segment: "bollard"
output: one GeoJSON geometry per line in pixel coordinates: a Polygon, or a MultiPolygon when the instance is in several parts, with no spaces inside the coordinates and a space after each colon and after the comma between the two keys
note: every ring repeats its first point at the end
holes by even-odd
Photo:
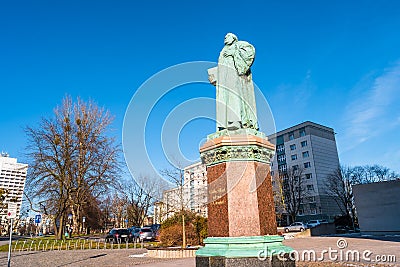
{"type": "Polygon", "coordinates": [[[16,249],[16,248],[18,244],[18,239],[15,243],[14,250],[15,253],[16,249]]]}
{"type": "MultiPolygon", "coordinates": [[[[26,245],[26,240],[24,240],[23,247],[22,246],[22,251],[24,251],[25,243],[26,245]]],[[[20,250],[21,252],[21,249],[20,250]]]]}
{"type": "Polygon", "coordinates": [[[141,243],[141,249],[145,248],[144,247],[144,240],[142,238],[141,243]]]}

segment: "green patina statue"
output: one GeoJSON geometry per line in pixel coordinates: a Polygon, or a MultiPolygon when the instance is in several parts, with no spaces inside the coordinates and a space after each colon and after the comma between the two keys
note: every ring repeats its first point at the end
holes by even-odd
{"type": "Polygon", "coordinates": [[[218,61],[218,67],[213,68],[208,70],[209,78],[210,82],[216,86],[216,106],[217,132],[225,129],[230,130],[237,130],[241,128],[248,128],[258,130],[255,97],[251,71],[250,68],[254,61],[255,55],[255,47],[244,41],[239,41],[235,34],[229,33],[225,36],[224,41],[225,45],[220,54],[218,61]]]}

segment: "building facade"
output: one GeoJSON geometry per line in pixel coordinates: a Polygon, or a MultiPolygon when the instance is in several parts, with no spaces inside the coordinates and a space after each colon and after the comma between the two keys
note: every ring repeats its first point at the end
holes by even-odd
{"type": "Polygon", "coordinates": [[[400,213],[398,209],[400,205],[400,179],[396,180],[366,184],[353,185],[352,189],[354,194],[354,198],[358,221],[361,233],[371,235],[400,235],[400,213]]]}
{"type": "Polygon", "coordinates": [[[207,217],[207,176],[206,165],[202,164],[200,161],[189,166],[184,169],[185,185],[188,198],[187,197],[188,204],[188,208],[193,212],[197,214],[202,216],[207,217]]]}
{"type": "Polygon", "coordinates": [[[178,187],[163,191],[162,200],[155,203],[154,212],[154,219],[155,223],[160,223],[173,215],[183,209],[191,211],[202,216],[207,217],[207,177],[206,166],[200,162],[198,162],[184,168],[184,180],[182,189],[178,187]]]}
{"type": "Polygon", "coordinates": [[[340,210],[335,201],[327,192],[326,187],[328,177],[339,167],[339,161],[334,130],[328,127],[308,121],[276,133],[268,137],[270,141],[276,145],[276,153],[271,164],[271,177],[278,177],[284,175],[293,169],[301,169],[302,183],[304,197],[302,198],[297,220],[306,221],[313,219],[327,219],[331,220],[336,216],[341,215],[340,210]]]}
{"type": "Polygon", "coordinates": [[[22,203],[23,192],[24,190],[27,172],[28,166],[27,164],[18,163],[16,158],[10,158],[8,154],[4,153],[0,153],[0,187],[4,192],[5,198],[3,202],[4,206],[0,211],[1,221],[2,225],[8,225],[7,212],[7,203],[11,201],[17,203],[17,217],[19,217],[22,203]]]}

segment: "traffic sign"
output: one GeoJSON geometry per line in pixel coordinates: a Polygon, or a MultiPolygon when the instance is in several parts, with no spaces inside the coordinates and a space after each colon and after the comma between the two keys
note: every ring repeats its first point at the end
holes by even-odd
{"type": "Polygon", "coordinates": [[[35,223],[38,224],[41,222],[41,215],[39,214],[38,213],[35,217],[35,223]]]}
{"type": "Polygon", "coordinates": [[[8,219],[12,219],[16,218],[17,210],[17,204],[15,203],[9,202],[8,204],[8,208],[7,217],[8,219]]]}

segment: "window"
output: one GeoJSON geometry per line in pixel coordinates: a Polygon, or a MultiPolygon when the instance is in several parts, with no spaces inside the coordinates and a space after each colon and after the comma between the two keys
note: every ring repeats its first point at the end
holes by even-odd
{"type": "Polygon", "coordinates": [[[292,144],[291,146],[290,144],[290,150],[295,150],[296,148],[296,144],[292,144]]]}
{"type": "Polygon", "coordinates": [[[302,153],[303,158],[305,158],[309,157],[309,153],[310,152],[306,151],[302,153]]]}
{"type": "Polygon", "coordinates": [[[274,176],[274,171],[271,171],[271,176],[274,176]]]}
{"type": "Polygon", "coordinates": [[[297,160],[297,154],[293,154],[295,155],[291,155],[291,160],[297,160]]]}
{"type": "Polygon", "coordinates": [[[316,215],[317,214],[316,209],[311,209],[310,214],[312,215],[316,215]]]}
{"type": "Polygon", "coordinates": [[[315,196],[310,196],[312,197],[308,197],[308,201],[311,203],[315,203],[316,201],[315,196]]]}
{"type": "Polygon", "coordinates": [[[280,166],[279,167],[279,171],[283,172],[287,170],[287,165],[285,164],[280,166]]]}
{"type": "Polygon", "coordinates": [[[306,174],[305,173],[306,179],[311,179],[312,178],[312,174],[310,173],[306,174]]]}
{"type": "Polygon", "coordinates": [[[311,166],[310,162],[306,162],[305,164],[304,162],[304,168],[310,168],[311,166]]]}
{"type": "Polygon", "coordinates": [[[294,133],[292,132],[290,133],[289,134],[289,140],[294,140],[294,133]]]}
{"type": "Polygon", "coordinates": [[[286,156],[284,153],[283,155],[279,155],[277,160],[279,161],[277,162],[282,162],[286,160],[286,156]]]}
{"type": "Polygon", "coordinates": [[[306,135],[305,129],[303,128],[299,130],[299,134],[301,138],[302,137],[306,135]]]}
{"type": "Polygon", "coordinates": [[[302,141],[301,144],[302,147],[306,147],[307,145],[307,141],[302,141]]]}
{"type": "Polygon", "coordinates": [[[277,152],[283,152],[284,150],[284,144],[279,144],[281,145],[277,145],[276,150],[277,148],[277,152]]]}
{"type": "Polygon", "coordinates": [[[294,171],[298,170],[298,165],[295,165],[292,167],[294,171]]]}
{"type": "Polygon", "coordinates": [[[314,189],[313,185],[307,185],[307,190],[310,191],[314,190],[314,189]]]}

